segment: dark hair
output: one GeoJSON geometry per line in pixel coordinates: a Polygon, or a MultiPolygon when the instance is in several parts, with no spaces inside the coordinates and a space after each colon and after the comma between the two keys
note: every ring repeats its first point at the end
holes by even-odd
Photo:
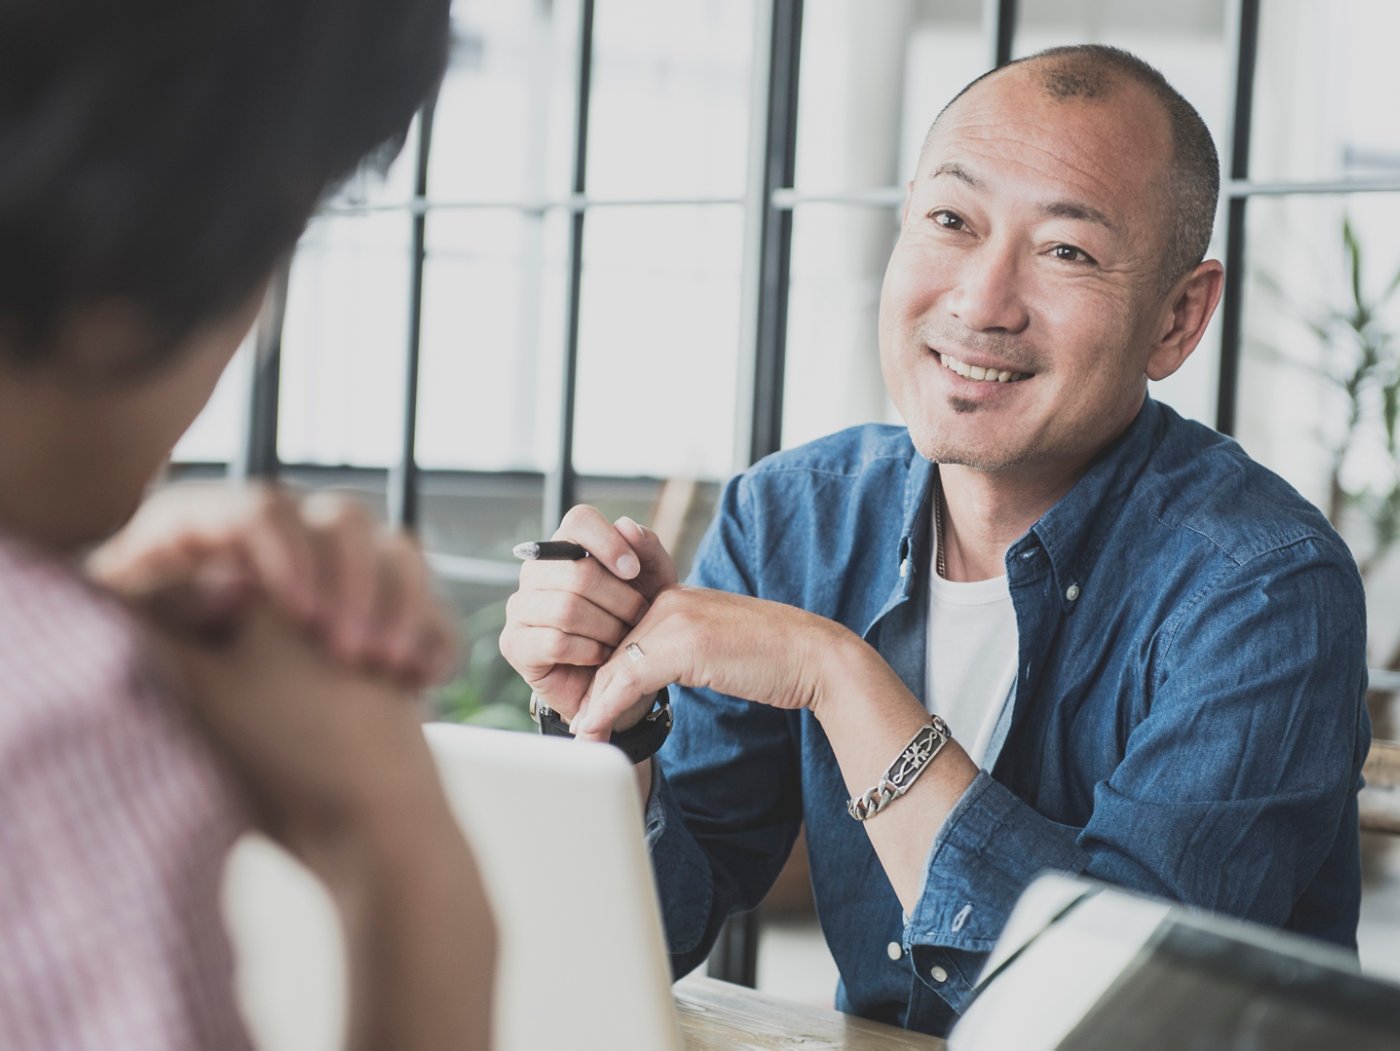
{"type": "Polygon", "coordinates": [[[1016,65],[1035,64],[1042,88],[1054,98],[1104,99],[1112,94],[1118,77],[1145,87],[1162,107],[1170,125],[1173,153],[1167,175],[1168,215],[1172,224],[1162,262],[1162,275],[1166,286],[1201,262],[1209,245],[1219,193],[1220,180],[1218,154],[1207,127],[1197,111],[1167,81],[1159,71],[1132,53],[1106,45],[1086,44],[1055,47],[1025,57],[980,76],[961,90],[939,115],[981,81],[1016,65]]]}
{"type": "Polygon", "coordinates": [[[319,201],[369,154],[383,164],[398,151],[414,112],[437,85],[445,63],[450,0],[0,0],[0,352],[19,362],[42,360],[61,321],[74,309],[112,298],[134,304],[152,329],[153,344],[141,364],[152,365],[174,350],[195,326],[219,319],[247,299],[293,245],[319,201]]]}

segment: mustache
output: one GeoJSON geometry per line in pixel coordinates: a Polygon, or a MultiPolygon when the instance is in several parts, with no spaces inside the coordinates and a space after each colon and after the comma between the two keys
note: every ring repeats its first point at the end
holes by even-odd
{"type": "Polygon", "coordinates": [[[1023,338],[1009,334],[971,331],[966,329],[954,331],[946,326],[931,324],[916,326],[914,333],[916,338],[927,346],[963,361],[962,352],[972,355],[980,354],[992,359],[1011,371],[1033,373],[1041,371],[1043,367],[1043,357],[1037,348],[1028,344],[1023,338]]]}

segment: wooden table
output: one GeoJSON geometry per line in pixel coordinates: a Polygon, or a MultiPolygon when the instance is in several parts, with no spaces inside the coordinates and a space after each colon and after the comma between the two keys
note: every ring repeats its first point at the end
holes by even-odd
{"type": "Polygon", "coordinates": [[[684,979],[674,987],[685,1051],[769,1051],[837,1049],[852,1051],[937,1051],[946,1047],[943,1040],[840,1013],[770,996],[730,983],[697,976],[684,979]]]}

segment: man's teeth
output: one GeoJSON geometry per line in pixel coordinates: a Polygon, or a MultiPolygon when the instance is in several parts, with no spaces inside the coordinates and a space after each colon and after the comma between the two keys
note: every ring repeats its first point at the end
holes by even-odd
{"type": "Polygon", "coordinates": [[[940,353],[939,357],[942,364],[959,375],[972,380],[1005,383],[1024,379],[1028,377],[1029,373],[1017,373],[1005,370],[987,369],[979,366],[969,365],[948,355],[940,353]]]}

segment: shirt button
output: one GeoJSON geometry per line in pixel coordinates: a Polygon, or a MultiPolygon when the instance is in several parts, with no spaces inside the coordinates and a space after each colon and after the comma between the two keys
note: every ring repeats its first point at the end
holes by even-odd
{"type": "Polygon", "coordinates": [[[1081,587],[1076,583],[1072,583],[1065,592],[1065,596],[1068,601],[1073,602],[1077,600],[1081,593],[1081,587]]]}
{"type": "Polygon", "coordinates": [[[947,980],[948,975],[945,969],[940,966],[934,965],[930,971],[930,975],[934,982],[941,984],[947,980]]]}
{"type": "Polygon", "coordinates": [[[887,954],[890,960],[897,961],[902,958],[903,952],[900,943],[892,941],[887,946],[887,954]]]}

